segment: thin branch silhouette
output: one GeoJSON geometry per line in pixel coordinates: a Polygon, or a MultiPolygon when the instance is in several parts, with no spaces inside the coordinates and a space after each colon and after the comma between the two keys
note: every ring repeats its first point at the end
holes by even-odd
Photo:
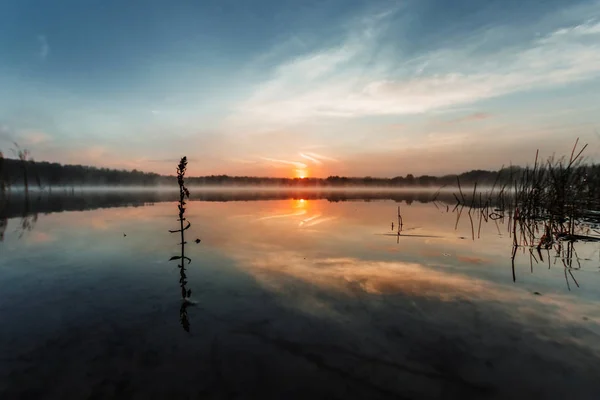
{"type": "Polygon", "coordinates": [[[191,289],[187,289],[187,276],[185,272],[185,260],[190,265],[191,259],[185,255],[185,231],[190,228],[191,224],[185,217],[185,211],[186,199],[189,199],[190,193],[185,185],[184,181],[187,165],[187,159],[184,155],[181,159],[177,169],[177,179],[179,187],[178,220],[180,223],[180,228],[175,230],[169,230],[170,233],[180,233],[181,247],[180,255],[172,256],[168,261],[180,260],[179,268],[180,276],[179,280],[181,291],[182,303],[180,309],[180,321],[183,328],[186,332],[189,332],[190,326],[187,311],[187,307],[192,304],[190,297],[192,293],[191,289]],[[184,221],[188,224],[184,226],[184,221]]]}

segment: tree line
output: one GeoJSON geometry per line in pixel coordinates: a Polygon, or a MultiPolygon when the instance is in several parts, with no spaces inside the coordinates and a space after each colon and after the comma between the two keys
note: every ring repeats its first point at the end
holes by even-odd
{"type": "MultiPolygon", "coordinates": [[[[48,162],[36,162],[29,159],[26,151],[20,153],[18,159],[3,158],[0,152],[0,190],[5,191],[12,187],[43,187],[64,186],[70,187],[85,186],[151,186],[162,185],[171,186],[176,184],[175,177],[133,170],[121,170],[79,165],[66,165],[48,162]]],[[[242,176],[214,175],[187,178],[187,182],[192,186],[248,186],[321,187],[427,187],[438,188],[444,186],[455,186],[459,180],[462,185],[468,186],[476,184],[483,185],[503,184],[526,172],[523,167],[511,166],[497,171],[473,170],[459,174],[452,174],[441,176],[432,176],[428,175],[416,176],[410,174],[390,178],[330,176],[326,178],[281,178],[242,176]]],[[[600,165],[589,165],[587,174],[590,180],[597,180],[594,184],[600,186],[600,165]]]]}

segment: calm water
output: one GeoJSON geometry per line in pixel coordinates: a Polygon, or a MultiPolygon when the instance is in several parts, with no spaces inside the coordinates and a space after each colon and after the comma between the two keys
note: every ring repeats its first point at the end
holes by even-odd
{"type": "Polygon", "coordinates": [[[177,263],[166,261],[178,252],[178,237],[167,232],[178,227],[176,202],[138,195],[34,201],[5,209],[6,225],[0,251],[0,399],[201,398],[555,398],[599,399],[600,395],[600,289],[598,244],[576,243],[580,267],[566,277],[561,260],[544,252],[544,262],[519,251],[515,263],[516,283],[511,278],[511,240],[503,222],[476,225],[474,241],[469,219],[462,216],[455,230],[456,215],[442,205],[415,201],[415,195],[371,196],[367,202],[354,195],[323,198],[320,194],[243,196],[215,195],[188,204],[187,254],[192,260],[187,272],[195,306],[188,308],[190,333],[183,330],[178,316],[181,303],[177,263]],[[395,222],[399,204],[404,223],[402,235],[397,238],[395,222]]]}

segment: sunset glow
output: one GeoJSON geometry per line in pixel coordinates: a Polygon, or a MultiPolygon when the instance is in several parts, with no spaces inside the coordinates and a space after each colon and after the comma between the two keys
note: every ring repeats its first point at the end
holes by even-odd
{"type": "Polygon", "coordinates": [[[6,152],[15,142],[30,150],[35,160],[171,174],[183,150],[190,161],[188,175],[269,176],[287,178],[342,176],[396,177],[408,175],[446,175],[476,169],[498,169],[504,164],[523,165],[532,160],[539,148],[540,158],[570,151],[575,137],[589,145],[584,155],[590,160],[600,160],[600,116],[597,94],[600,89],[600,2],[594,0],[506,2],[502,0],[410,1],[371,0],[314,2],[261,0],[241,3],[224,13],[220,1],[186,2],[177,6],[155,1],[152,7],[105,0],[98,9],[72,6],[70,2],[34,2],[7,0],[0,7],[0,26],[6,27],[0,38],[0,150],[6,152]]]}
{"type": "Polygon", "coordinates": [[[296,175],[294,176],[297,178],[303,179],[307,177],[308,177],[308,171],[304,169],[297,169],[295,172],[296,175]]]}

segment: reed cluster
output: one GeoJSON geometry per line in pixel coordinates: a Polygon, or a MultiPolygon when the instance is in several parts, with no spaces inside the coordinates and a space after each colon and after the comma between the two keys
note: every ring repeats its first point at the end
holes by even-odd
{"type": "Polygon", "coordinates": [[[499,173],[491,189],[478,191],[476,182],[471,192],[465,193],[459,179],[457,179],[458,192],[454,193],[456,204],[453,211],[457,213],[456,228],[465,208],[471,224],[472,240],[480,236],[482,222],[495,221],[500,234],[499,224],[506,224],[506,230],[512,238],[513,281],[515,280],[514,261],[518,249],[528,250],[530,254],[530,264],[533,269],[533,261],[544,262],[543,252],[547,253],[548,264],[550,261],[550,250],[556,251],[555,260],[560,260],[565,268],[565,278],[569,273],[577,287],[578,284],[571,272],[571,268],[577,268],[579,261],[574,243],[581,241],[600,241],[600,232],[595,228],[600,222],[600,166],[586,163],[583,154],[588,145],[580,146],[577,140],[569,156],[557,158],[553,156],[540,162],[538,150],[533,164],[515,172],[514,168],[502,169],[508,176],[502,177],[499,173]]]}

